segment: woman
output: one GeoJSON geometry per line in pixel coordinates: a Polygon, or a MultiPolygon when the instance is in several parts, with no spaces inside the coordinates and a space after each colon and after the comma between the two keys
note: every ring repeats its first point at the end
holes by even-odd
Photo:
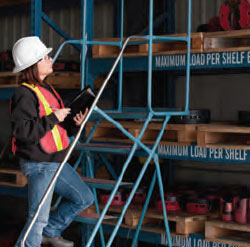
{"type": "MultiPolygon", "coordinates": [[[[21,170],[28,180],[28,200],[29,208],[26,229],[37,209],[38,205],[58,167],[63,160],[67,151],[69,144],[69,136],[76,134],[79,127],[86,115],[87,111],[83,114],[81,112],[74,117],[74,126],[68,126],[64,120],[70,112],[70,108],[64,108],[63,103],[60,97],[53,87],[46,81],[46,77],[53,72],[52,61],[48,54],[52,49],[45,46],[38,37],[33,36],[20,39],[14,44],[12,52],[15,65],[13,72],[21,72],[19,80],[21,85],[16,90],[12,98],[11,105],[12,145],[13,153],[19,158],[20,162],[21,170]]],[[[53,190],[49,195],[40,212],[38,217],[27,238],[25,245],[27,247],[40,247],[42,242],[49,244],[55,247],[70,247],[74,246],[73,242],[63,239],[60,235],[66,227],[72,222],[73,218],[83,210],[92,204],[93,200],[93,196],[91,191],[69,164],[65,165],[58,178],[54,187],[54,191],[66,199],[55,210],[50,212],[53,190]]],[[[20,241],[23,236],[24,230],[17,242],[16,246],[20,246],[20,241]]]]}

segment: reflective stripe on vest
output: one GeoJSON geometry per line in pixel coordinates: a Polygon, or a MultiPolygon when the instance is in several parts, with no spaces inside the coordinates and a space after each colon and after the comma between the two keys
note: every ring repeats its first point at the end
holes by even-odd
{"type": "MultiPolygon", "coordinates": [[[[35,92],[42,103],[44,107],[47,116],[53,112],[49,104],[39,89],[39,88],[34,85],[31,85],[26,83],[22,83],[22,85],[24,85],[28,87],[35,92]]],[[[63,150],[63,146],[60,134],[58,129],[56,125],[55,125],[51,131],[52,133],[53,139],[57,148],[57,151],[59,151],[63,150]]]]}

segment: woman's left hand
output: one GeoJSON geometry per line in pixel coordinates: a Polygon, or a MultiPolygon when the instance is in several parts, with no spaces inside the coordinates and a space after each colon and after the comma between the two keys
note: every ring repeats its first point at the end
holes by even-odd
{"type": "Polygon", "coordinates": [[[75,115],[77,116],[73,117],[74,123],[75,121],[76,126],[80,126],[81,124],[85,118],[87,114],[88,110],[87,107],[84,113],[84,114],[80,111],[81,112],[75,115]]]}

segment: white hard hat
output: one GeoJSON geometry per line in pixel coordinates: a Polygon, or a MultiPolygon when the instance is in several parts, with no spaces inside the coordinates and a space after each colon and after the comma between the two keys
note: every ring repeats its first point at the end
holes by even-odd
{"type": "Polygon", "coordinates": [[[40,60],[44,58],[45,55],[52,51],[52,48],[47,48],[39,38],[39,37],[35,36],[31,36],[29,37],[25,37],[18,40],[14,45],[12,50],[12,54],[15,65],[15,68],[13,69],[13,73],[16,73],[21,71],[27,68],[36,63],[40,60]]]}

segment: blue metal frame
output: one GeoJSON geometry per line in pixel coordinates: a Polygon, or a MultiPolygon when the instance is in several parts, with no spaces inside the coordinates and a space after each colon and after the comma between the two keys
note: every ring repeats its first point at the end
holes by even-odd
{"type": "MultiPolygon", "coordinates": [[[[190,70],[222,69],[230,68],[234,69],[245,68],[250,68],[250,59],[249,61],[250,50],[245,50],[243,51],[233,51],[211,52],[192,53],[191,57],[190,70]]],[[[182,71],[186,69],[186,64],[187,58],[185,53],[181,53],[179,54],[165,54],[153,56],[153,60],[152,69],[155,71],[182,71]]],[[[95,76],[106,73],[109,69],[114,60],[113,58],[89,58],[89,72],[95,76]]],[[[124,72],[145,71],[147,67],[146,61],[144,56],[140,56],[136,57],[124,57],[124,72]]],[[[221,71],[218,72],[221,73],[221,71]]]]}
{"type": "MultiPolygon", "coordinates": [[[[109,199],[104,208],[100,216],[86,245],[88,247],[92,245],[92,244],[99,228],[102,236],[101,225],[105,215],[121,183],[126,170],[132,159],[139,145],[145,151],[148,156],[144,165],[126,202],[116,225],[108,241],[106,246],[110,247],[114,239],[120,226],[126,211],[139,185],[152,158],[155,162],[156,170],[155,176],[152,182],[147,201],[149,201],[155,182],[157,176],[163,209],[165,228],[167,235],[168,242],[170,247],[172,246],[164,200],[164,194],[160,168],[159,167],[158,156],[156,152],[157,148],[166,126],[169,120],[172,115],[184,115],[189,113],[189,91],[190,69],[190,46],[191,40],[190,36],[191,30],[191,0],[189,0],[188,11],[189,9],[188,28],[188,32],[187,37],[179,37],[175,38],[171,37],[162,37],[153,35],[153,12],[154,0],[149,0],[149,34],[145,36],[132,36],[123,44],[123,14],[121,17],[121,27],[120,42],[103,42],[93,41],[86,39],[87,27],[86,15],[88,6],[86,1],[82,1],[82,8],[83,12],[82,19],[83,26],[82,39],[77,41],[65,41],[59,48],[53,60],[55,60],[65,44],[69,43],[80,44],[82,47],[82,78],[81,82],[82,88],[85,84],[85,63],[86,58],[85,49],[86,45],[100,44],[111,45],[116,45],[120,47],[124,50],[124,45],[128,44],[130,45],[147,42],[149,44],[149,48],[147,60],[148,82],[148,87],[147,91],[148,99],[148,103],[146,111],[146,119],[144,124],[138,137],[136,138],[126,131],[122,126],[103,111],[96,107],[95,112],[99,114],[104,118],[112,123],[134,142],[133,146],[128,155],[127,159],[124,164],[115,186],[110,195],[109,199]],[[186,78],[186,102],[184,111],[156,111],[152,109],[152,51],[153,41],[175,41],[179,40],[187,42],[186,78]],[[160,116],[165,118],[163,125],[155,142],[151,149],[144,145],[141,141],[141,139],[147,127],[153,116],[160,116]],[[128,43],[130,38],[138,38],[143,41],[132,41],[128,43]]],[[[113,112],[122,112],[122,86],[123,64],[123,58],[119,57],[119,71],[118,108],[113,112]]],[[[133,245],[135,245],[141,225],[141,223],[137,226],[137,232],[133,241],[133,245]]],[[[141,219],[141,222],[146,212],[147,205],[145,205],[141,219]]],[[[121,13],[123,13],[124,2],[121,0],[121,13]]],[[[94,131],[89,136],[87,142],[91,137],[94,131]]],[[[98,207],[97,202],[95,207],[98,207]]],[[[110,74],[108,76],[110,79],[110,74]]]]}
{"type": "MultiPolygon", "coordinates": [[[[250,164],[250,150],[245,149],[227,148],[222,148],[200,147],[195,144],[191,144],[190,146],[170,145],[159,144],[156,151],[159,158],[163,159],[172,160],[185,160],[189,161],[214,162],[226,163],[243,164],[250,164]]],[[[100,154],[111,154],[128,155],[132,147],[132,144],[120,145],[115,150],[113,146],[103,144],[101,148],[98,142],[96,146],[93,142],[91,146],[79,146],[75,149],[80,150],[84,150],[100,154]]],[[[146,155],[145,151],[139,148],[135,151],[135,156],[141,156],[145,157],[146,155]]],[[[148,145],[148,148],[151,149],[153,145],[148,145]]]]}
{"type": "Polygon", "coordinates": [[[41,37],[41,23],[42,5],[42,1],[40,0],[32,0],[31,3],[31,35],[37,36],[41,37]]]}
{"type": "MultiPolygon", "coordinates": [[[[43,20],[60,35],[67,40],[71,40],[72,38],[66,33],[49,18],[42,10],[42,0],[31,0],[31,35],[41,37],[42,33],[42,20],[43,20]]],[[[79,50],[80,46],[75,45],[73,44],[74,47],[79,50]]]]}

